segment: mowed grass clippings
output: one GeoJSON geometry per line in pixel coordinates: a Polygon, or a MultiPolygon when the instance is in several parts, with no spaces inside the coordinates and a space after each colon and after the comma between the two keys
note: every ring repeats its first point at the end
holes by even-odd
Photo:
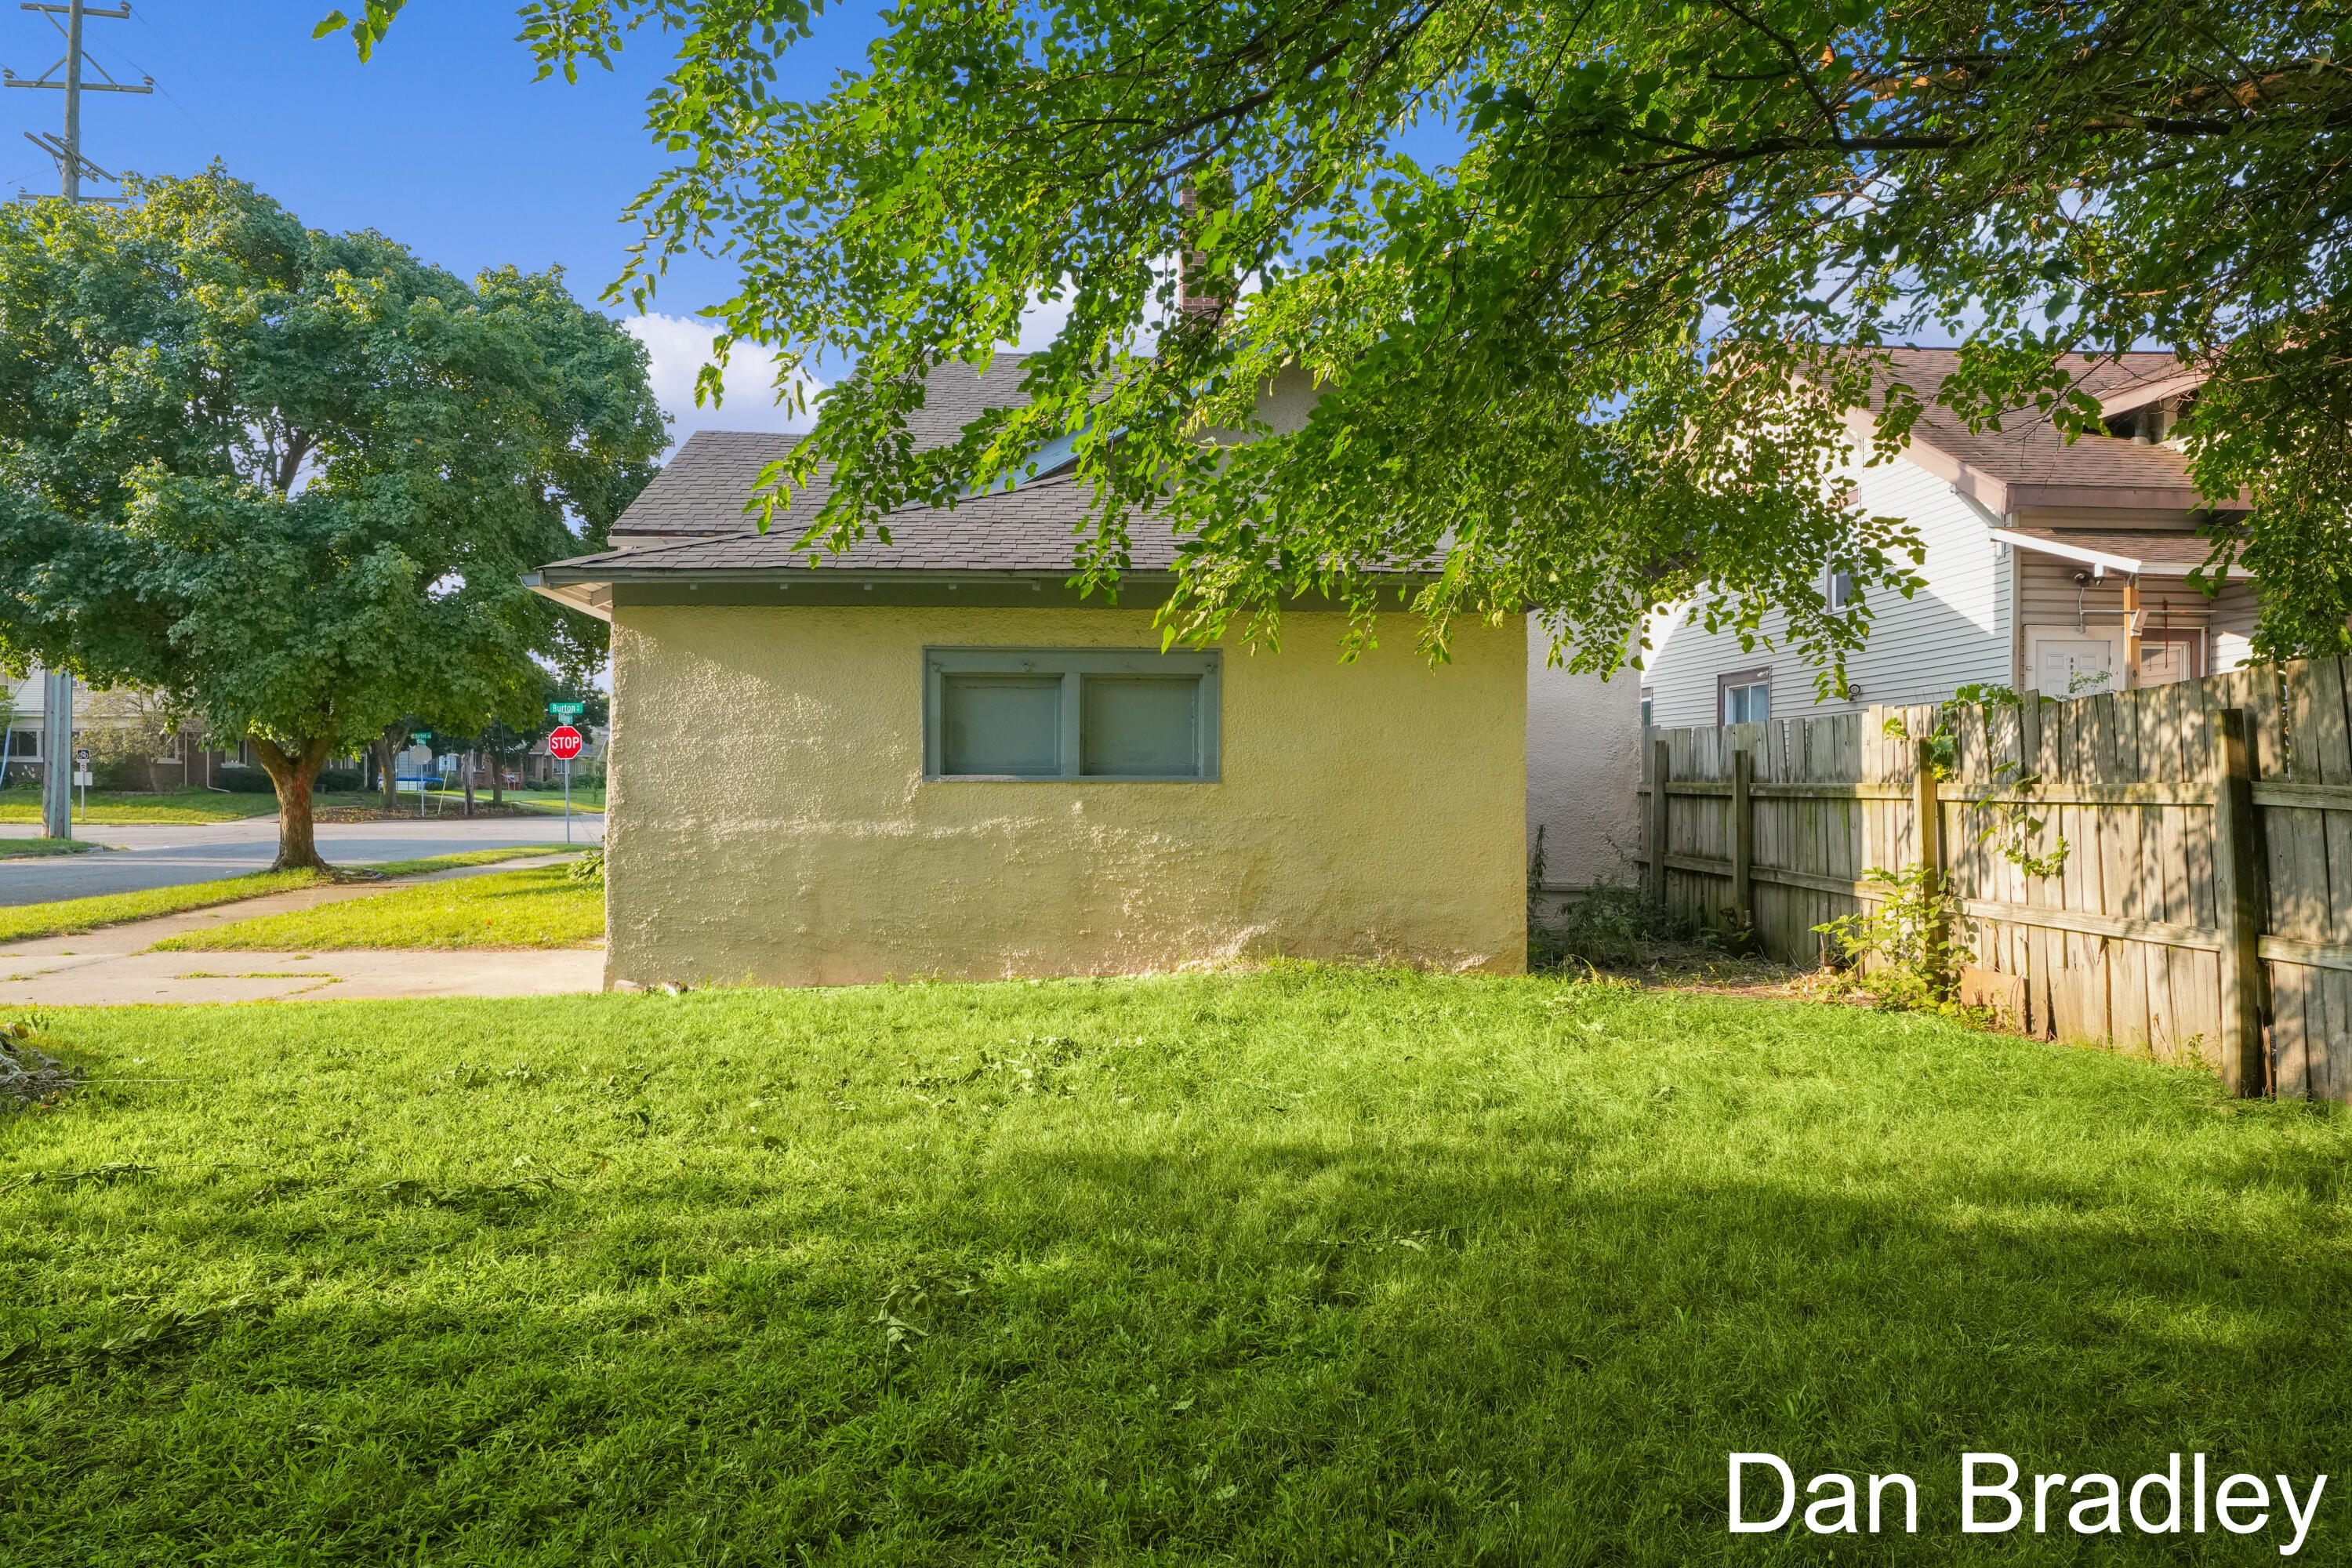
{"type": "MultiPolygon", "coordinates": [[[[0,1563],[1646,1563],[1979,1561],[1986,1543],[1957,1531],[1957,1457],[1993,1449],[2032,1468],[2136,1475],[2201,1448],[2219,1474],[2337,1468],[2347,1405],[2346,1121],[2326,1108],[2226,1100],[2199,1074],[1858,1010],[1545,982],[1286,970],[1154,981],[53,1012],[43,1037],[92,1077],[63,1107],[0,1130],[0,1563]],[[1725,1454],[1776,1450],[1798,1471],[1906,1472],[1923,1487],[1923,1533],[1832,1542],[1726,1534],[1725,1454]]],[[[2002,1562],[2273,1561],[2270,1536],[2150,1538],[1999,1537],[2002,1562]]],[[[2336,1558],[2347,1527],[2327,1508],[2303,1555],[2336,1558]]]]}
{"type": "Polygon", "coordinates": [[[263,916],[162,940],[151,951],[322,951],[335,949],[567,948],[590,944],[604,936],[604,883],[571,879],[568,865],[554,865],[396,889],[309,909],[263,916]]]}

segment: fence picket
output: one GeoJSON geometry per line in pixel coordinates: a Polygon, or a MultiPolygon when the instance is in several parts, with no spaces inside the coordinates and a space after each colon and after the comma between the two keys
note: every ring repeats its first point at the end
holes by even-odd
{"type": "MultiPolygon", "coordinates": [[[[2029,1030],[2219,1067],[2226,1005],[2238,1040],[2252,988],[2233,978],[2245,969],[2267,976],[2274,1091],[2352,1100],[2352,668],[2331,659],[2228,672],[2200,680],[2062,702],[2030,694],[2019,709],[1950,710],[1955,779],[1941,805],[1946,873],[1961,896],[2015,911],[2015,918],[1979,918],[1964,951],[1978,966],[2022,979],[2029,1030]],[[2265,935],[2301,944],[2245,965],[2242,927],[2225,978],[2216,867],[2216,809],[2210,804],[2218,712],[2242,711],[2259,853],[2247,892],[2265,935]],[[2038,854],[2050,855],[2063,833],[2071,848],[2056,875],[2029,877],[1979,834],[2000,820],[1998,805],[1958,797],[2012,783],[2021,770],[2045,781],[2038,854]],[[2149,795],[2111,793],[2063,800],[2078,789],[2154,786],[2149,795]],[[2170,941],[2146,926],[2193,928],[2170,941]]],[[[1862,872],[1911,863],[1921,837],[1913,792],[1916,742],[1934,732],[1937,710],[1874,708],[1865,713],[1786,720],[1740,727],[1654,731],[1677,784],[1643,821],[1685,865],[1661,879],[1670,906],[1696,917],[1729,908],[1733,834],[1727,783],[1736,755],[1750,755],[1754,930],[1768,953],[1805,963],[1819,955],[1815,924],[1859,907],[1862,872]],[[1812,786],[1798,795],[1774,793],[1791,782],[1812,786]]]]}

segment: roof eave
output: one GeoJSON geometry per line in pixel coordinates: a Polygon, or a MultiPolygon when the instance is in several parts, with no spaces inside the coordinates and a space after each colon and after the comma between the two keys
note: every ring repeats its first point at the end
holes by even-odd
{"type": "Polygon", "coordinates": [[[522,574],[521,584],[535,594],[562,606],[586,614],[609,624],[612,619],[609,585],[602,581],[586,580],[561,583],[549,582],[544,572],[522,574]]]}
{"type": "MultiPolygon", "coordinates": [[[[870,581],[916,585],[924,584],[1067,582],[1072,569],[958,569],[846,566],[804,567],[701,567],[634,568],[621,562],[593,565],[553,564],[526,576],[526,584],[542,592],[558,586],[645,583],[680,584],[690,583],[756,584],[786,583],[853,584],[870,581]]],[[[1141,581],[1173,581],[1174,572],[1129,570],[1121,574],[1122,578],[1141,581]]]]}
{"type": "MultiPolygon", "coordinates": [[[[2111,572],[2123,576],[2184,578],[2203,567],[2190,563],[2151,561],[2005,529],[1990,530],[1991,538],[2018,548],[2095,566],[2103,574],[2111,572]]],[[[2240,567],[2212,574],[2219,579],[2248,580],[2251,575],[2240,567]]]]}

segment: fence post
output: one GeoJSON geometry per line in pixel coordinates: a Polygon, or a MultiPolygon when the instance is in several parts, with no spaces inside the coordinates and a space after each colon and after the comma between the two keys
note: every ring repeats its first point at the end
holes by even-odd
{"type": "Polygon", "coordinates": [[[2221,1068],[2224,1083],[2235,1095],[2258,1097],[2268,1088],[2262,1032],[2263,975],[2258,952],[2265,900],[2248,758],[2246,710],[2232,707],[2212,710],[2214,750],[2210,771],[2214,791],[2214,885],[2220,936],[2221,1068]]]}
{"type": "Polygon", "coordinates": [[[1646,836],[1649,852],[1650,897],[1654,902],[1663,906],[1666,897],[1666,854],[1668,822],[1668,798],[1666,787],[1671,773],[1669,743],[1662,738],[1652,742],[1652,784],[1646,836]]]}
{"type": "Polygon", "coordinates": [[[1734,909],[1743,929],[1752,934],[1756,925],[1752,881],[1754,853],[1754,824],[1751,802],[1753,753],[1744,745],[1735,751],[1732,761],[1730,825],[1734,909]]]}
{"type": "Polygon", "coordinates": [[[1940,900],[1943,868],[1942,825],[1932,741],[1919,738],[1914,747],[1915,777],[1914,793],[1916,847],[1922,871],[1921,894],[1931,917],[1925,937],[1925,967],[1930,974],[1942,973],[1948,932],[1945,930],[1940,900]]]}

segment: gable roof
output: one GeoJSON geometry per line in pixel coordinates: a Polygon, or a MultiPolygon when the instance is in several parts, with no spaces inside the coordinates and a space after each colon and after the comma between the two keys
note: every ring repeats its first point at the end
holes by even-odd
{"type": "MultiPolygon", "coordinates": [[[[952,508],[910,507],[887,515],[890,544],[870,535],[840,553],[818,552],[821,563],[812,567],[810,550],[793,548],[798,533],[780,523],[763,534],[751,530],[611,552],[551,563],[541,574],[550,584],[712,573],[786,574],[874,572],[982,573],[1066,576],[1074,570],[1077,545],[1091,512],[1089,489],[1073,476],[1062,475],[959,500],[952,508]]],[[[1142,513],[1129,518],[1129,572],[1147,574],[1171,573],[1177,562],[1176,536],[1164,517],[1142,513]]]]}
{"type": "MultiPolygon", "coordinates": [[[[766,464],[787,456],[803,437],[793,433],[707,430],[694,432],[614,524],[610,531],[617,542],[725,534],[757,535],[757,519],[744,511],[766,464]]],[[[1021,387],[1025,354],[998,353],[982,373],[959,360],[936,367],[926,379],[926,405],[908,416],[908,426],[917,451],[951,444],[970,422],[990,408],[1024,406],[1029,399],[1021,387]]],[[[832,465],[823,464],[809,487],[794,493],[791,506],[779,512],[772,531],[795,538],[829,498],[832,465]]]]}
{"type": "MultiPolygon", "coordinates": [[[[2208,508],[2188,473],[2185,457],[2174,448],[2093,433],[2067,440],[2047,416],[2029,406],[2006,412],[2000,430],[1973,431],[1937,398],[1945,381],[1959,365],[1958,349],[1902,347],[1889,351],[1891,363],[1874,374],[1874,408],[1882,406],[1894,384],[1906,384],[1924,405],[1904,456],[1997,513],[2009,514],[2042,508],[2100,508],[2191,511],[2208,508]]],[[[2062,356],[2058,363],[2110,415],[2189,390],[2202,381],[2169,353],[2134,353],[2113,357],[2062,356]]],[[[1849,421],[1865,437],[1873,411],[1857,410],[1849,421]]]]}

